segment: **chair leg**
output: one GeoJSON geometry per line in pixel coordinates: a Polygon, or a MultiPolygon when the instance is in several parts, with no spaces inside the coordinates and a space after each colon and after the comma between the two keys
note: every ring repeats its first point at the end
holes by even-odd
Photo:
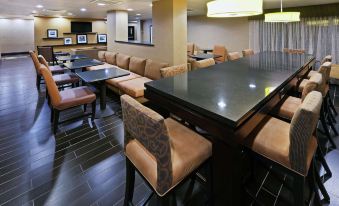
{"type": "Polygon", "coordinates": [[[314,164],[314,169],[315,169],[314,173],[317,186],[318,184],[319,189],[321,192],[323,196],[325,201],[330,202],[330,198],[328,193],[322,182],[319,174],[319,170],[316,164],[314,164]]]}
{"type": "Polygon", "coordinates": [[[51,120],[50,118],[51,123],[53,123],[54,117],[54,109],[51,109],[51,120]]]}
{"type": "Polygon", "coordinates": [[[46,99],[48,99],[48,94],[49,96],[48,91],[48,89],[46,87],[46,93],[45,91],[46,95],[46,99]]]}
{"type": "Polygon", "coordinates": [[[332,173],[329,167],[325,158],[324,159],[324,154],[321,149],[319,145],[316,152],[318,159],[322,165],[326,173],[324,176],[327,180],[328,179],[332,177],[332,173]]]}
{"type": "Polygon", "coordinates": [[[85,113],[87,110],[87,104],[84,104],[83,107],[85,113]]]}
{"type": "Polygon", "coordinates": [[[56,109],[52,109],[54,110],[53,114],[54,112],[53,127],[53,133],[56,134],[58,128],[59,118],[60,111],[56,109]]]}
{"type": "Polygon", "coordinates": [[[126,182],[125,193],[124,206],[129,206],[130,203],[132,203],[134,190],[135,178],[135,170],[134,166],[126,156],[126,182]]]}
{"type": "Polygon", "coordinates": [[[40,87],[41,77],[42,76],[38,75],[36,77],[36,86],[38,91],[40,91],[40,87]]]}
{"type": "Polygon", "coordinates": [[[316,173],[314,166],[315,162],[314,159],[313,159],[310,166],[309,171],[308,177],[309,179],[309,183],[311,191],[313,190],[314,194],[314,198],[313,205],[317,206],[321,206],[322,205],[321,202],[318,190],[316,183],[315,176],[315,171],[316,173]]]}
{"type": "Polygon", "coordinates": [[[91,120],[94,121],[96,113],[96,101],[94,100],[91,105],[92,107],[92,113],[91,120]]]}
{"type": "Polygon", "coordinates": [[[305,205],[305,193],[304,189],[305,183],[305,178],[302,176],[298,175],[294,175],[293,184],[293,190],[295,206],[300,206],[305,205]]]}
{"type": "Polygon", "coordinates": [[[320,118],[321,123],[325,133],[332,146],[332,147],[336,149],[336,145],[333,140],[329,132],[329,130],[327,126],[326,119],[325,121],[325,116],[323,111],[321,111],[320,118]]]}
{"type": "Polygon", "coordinates": [[[213,170],[212,161],[211,163],[212,159],[211,157],[210,161],[209,159],[207,163],[208,169],[208,173],[206,179],[207,185],[206,183],[207,190],[207,194],[208,198],[207,205],[214,205],[213,200],[213,196],[212,198],[213,192],[213,170]]]}
{"type": "Polygon", "coordinates": [[[329,105],[333,112],[334,112],[335,116],[339,115],[338,114],[335,107],[334,106],[332,99],[330,96],[331,95],[328,95],[329,105]]]}
{"type": "Polygon", "coordinates": [[[327,117],[328,121],[328,122],[336,137],[337,135],[338,137],[338,133],[336,129],[330,116],[330,110],[327,117]]]}

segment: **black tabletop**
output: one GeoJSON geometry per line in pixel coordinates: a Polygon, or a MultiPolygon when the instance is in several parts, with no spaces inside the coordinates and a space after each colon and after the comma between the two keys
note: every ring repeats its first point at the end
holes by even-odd
{"type": "Polygon", "coordinates": [[[56,59],[59,61],[70,61],[82,59],[87,59],[89,58],[85,55],[81,54],[77,55],[72,55],[62,56],[64,55],[60,56],[56,56],[56,59]]]}
{"type": "Polygon", "coordinates": [[[191,57],[196,59],[199,60],[207,59],[212,58],[217,58],[222,56],[220,55],[209,54],[203,53],[199,53],[201,54],[191,55],[191,57]]]}
{"type": "Polygon", "coordinates": [[[231,127],[235,127],[239,125],[243,119],[251,112],[256,111],[260,105],[264,104],[271,92],[277,91],[279,87],[287,82],[296,75],[300,69],[314,58],[310,56],[301,54],[290,54],[279,52],[264,52],[235,61],[226,62],[202,69],[189,72],[185,74],[146,83],[146,92],[155,92],[169,99],[220,121],[231,127]]]}
{"type": "Polygon", "coordinates": [[[115,67],[110,67],[112,68],[101,69],[92,71],[80,72],[75,73],[84,81],[88,83],[90,83],[102,81],[109,79],[116,78],[129,75],[129,72],[126,71],[115,67]]]}
{"type": "Polygon", "coordinates": [[[64,63],[64,66],[67,67],[67,68],[72,70],[79,69],[87,67],[100,65],[104,64],[103,62],[93,59],[79,59],[79,60],[72,62],[64,63]]]}

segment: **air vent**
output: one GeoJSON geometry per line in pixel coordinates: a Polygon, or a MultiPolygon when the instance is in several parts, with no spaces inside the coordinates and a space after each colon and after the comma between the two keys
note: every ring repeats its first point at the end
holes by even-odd
{"type": "Polygon", "coordinates": [[[117,5],[123,3],[123,1],[113,0],[91,0],[90,3],[94,3],[96,4],[100,3],[108,5],[117,5]]]}

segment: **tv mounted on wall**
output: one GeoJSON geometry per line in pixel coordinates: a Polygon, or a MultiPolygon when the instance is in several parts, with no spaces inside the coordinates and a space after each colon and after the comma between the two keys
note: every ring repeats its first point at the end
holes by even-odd
{"type": "Polygon", "coordinates": [[[74,33],[83,33],[92,32],[92,22],[71,22],[71,32],[74,33]]]}

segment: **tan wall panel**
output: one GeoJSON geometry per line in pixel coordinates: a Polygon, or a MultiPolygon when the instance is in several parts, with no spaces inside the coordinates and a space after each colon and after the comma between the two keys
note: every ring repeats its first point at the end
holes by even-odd
{"type": "Polygon", "coordinates": [[[220,44],[225,45],[228,50],[233,51],[241,51],[244,49],[249,48],[249,23],[247,18],[208,18],[204,16],[196,16],[192,17],[188,17],[188,41],[197,44],[201,48],[213,48],[213,45],[220,44]]]}

